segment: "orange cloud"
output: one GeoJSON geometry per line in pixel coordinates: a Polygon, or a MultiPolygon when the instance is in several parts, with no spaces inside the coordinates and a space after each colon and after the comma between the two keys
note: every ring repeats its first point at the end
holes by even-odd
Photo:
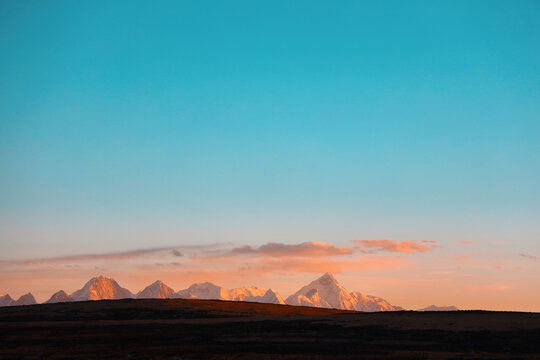
{"type": "Polygon", "coordinates": [[[207,271],[215,271],[232,276],[243,277],[247,274],[251,277],[262,277],[273,276],[277,273],[314,273],[314,274],[327,272],[338,273],[349,271],[372,270],[383,270],[410,267],[411,264],[409,260],[402,256],[385,257],[381,256],[367,256],[335,259],[327,257],[304,257],[284,256],[278,257],[256,254],[258,255],[244,257],[240,263],[236,258],[228,256],[220,257],[209,257],[193,258],[186,264],[186,268],[181,271],[198,271],[195,269],[203,269],[207,271]]]}
{"type": "Polygon", "coordinates": [[[480,242],[476,241],[457,241],[458,244],[468,245],[473,244],[477,244],[480,242]]]}
{"type": "Polygon", "coordinates": [[[230,253],[234,255],[257,254],[266,255],[274,257],[292,256],[303,257],[331,256],[352,254],[352,252],[349,248],[343,247],[337,247],[331,244],[320,242],[306,242],[291,245],[287,244],[270,242],[257,248],[254,248],[248,245],[235,248],[230,253]]]}
{"type": "Polygon", "coordinates": [[[403,241],[397,241],[389,239],[364,239],[360,240],[351,240],[358,245],[354,247],[362,252],[368,253],[379,252],[387,252],[410,253],[429,251],[437,247],[436,242],[432,240],[412,241],[407,240],[403,241]]]}
{"type": "Polygon", "coordinates": [[[371,256],[357,259],[345,260],[319,259],[315,258],[311,259],[285,258],[265,258],[260,266],[260,270],[265,271],[276,271],[283,270],[312,273],[328,272],[339,273],[344,271],[365,270],[369,270],[392,269],[405,267],[409,265],[409,261],[402,257],[379,257],[371,256]]]}

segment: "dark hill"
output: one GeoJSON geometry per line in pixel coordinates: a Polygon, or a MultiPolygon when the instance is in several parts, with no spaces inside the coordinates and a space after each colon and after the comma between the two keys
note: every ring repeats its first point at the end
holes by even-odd
{"type": "Polygon", "coordinates": [[[129,299],[50,304],[0,308],[0,359],[232,359],[499,359],[540,359],[540,313],[467,311],[437,312],[407,312],[363,313],[294,306],[240,302],[191,300],[129,299]]]}

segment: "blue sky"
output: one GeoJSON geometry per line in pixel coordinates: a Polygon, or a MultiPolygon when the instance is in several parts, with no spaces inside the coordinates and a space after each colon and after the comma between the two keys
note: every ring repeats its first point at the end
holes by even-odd
{"type": "Polygon", "coordinates": [[[443,244],[458,241],[482,241],[486,250],[502,244],[540,256],[540,40],[540,4],[536,1],[402,1],[374,2],[348,1],[240,2],[3,1],[0,7],[0,209],[2,233],[0,247],[3,258],[28,258],[168,245],[229,241],[244,243],[323,241],[339,245],[360,238],[433,239],[443,244]]]}

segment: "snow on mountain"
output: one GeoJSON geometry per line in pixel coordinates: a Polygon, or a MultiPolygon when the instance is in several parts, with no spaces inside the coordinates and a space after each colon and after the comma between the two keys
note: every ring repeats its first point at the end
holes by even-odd
{"type": "Polygon", "coordinates": [[[158,298],[163,299],[170,298],[174,297],[175,291],[159,280],[158,280],[153,283],[137,294],[137,298],[158,298]]]}
{"type": "Polygon", "coordinates": [[[329,308],[335,308],[351,310],[355,310],[356,306],[356,301],[345,288],[341,286],[333,276],[327,272],[326,274],[308,284],[292,295],[287,298],[286,303],[290,305],[299,305],[329,308]]]}
{"type": "Polygon", "coordinates": [[[22,295],[19,299],[15,300],[11,298],[9,294],[4,295],[0,297],[0,306],[11,306],[28,305],[32,305],[37,304],[37,303],[34,297],[31,293],[27,293],[29,294],[22,295]]]}
{"type": "MultiPolygon", "coordinates": [[[[404,310],[400,307],[391,305],[388,301],[379,297],[368,295],[364,295],[358,292],[350,292],[341,285],[332,274],[327,273],[303,287],[284,301],[280,294],[272,289],[264,290],[253,286],[230,289],[226,289],[208,282],[196,283],[185,289],[177,292],[160,281],[156,281],[137,294],[136,298],[173,298],[196,299],[210,299],[296,305],[362,311],[391,311],[404,310]]],[[[63,291],[59,291],[53,295],[45,303],[110,299],[134,298],[135,296],[127,289],[120,286],[115,280],[99,276],[91,279],[80,289],[69,295],[63,291]]],[[[0,295],[0,306],[27,305],[37,303],[31,294],[27,294],[15,301],[8,295],[0,295]]],[[[438,307],[433,305],[418,311],[454,311],[459,309],[452,306],[444,307],[438,307]]]]}
{"type": "Polygon", "coordinates": [[[456,307],[454,306],[441,306],[431,305],[427,307],[422,309],[416,310],[419,311],[456,311],[460,310],[456,307]]]}
{"type": "Polygon", "coordinates": [[[215,299],[228,300],[228,291],[221,287],[215,285],[209,282],[203,283],[196,283],[187,288],[188,289],[181,290],[176,293],[176,297],[187,299],[215,299]]]}
{"type": "Polygon", "coordinates": [[[341,285],[339,283],[332,274],[327,273],[303,287],[298,291],[286,299],[286,303],[290,305],[311,306],[315,307],[334,308],[346,310],[367,311],[391,311],[402,310],[402,308],[393,306],[383,299],[375,296],[365,296],[357,292],[351,293],[341,285]]]}
{"type": "Polygon", "coordinates": [[[15,303],[15,305],[32,305],[37,304],[37,303],[34,297],[31,293],[27,293],[27,294],[21,296],[15,303]]]}
{"type": "Polygon", "coordinates": [[[356,310],[369,312],[384,311],[395,311],[404,310],[401,307],[392,305],[384,299],[379,297],[368,295],[363,295],[358,292],[352,292],[351,295],[354,298],[356,298],[357,302],[356,310]]]}
{"type": "Polygon", "coordinates": [[[242,301],[279,304],[285,304],[282,297],[276,292],[270,289],[266,291],[253,286],[249,287],[236,288],[229,290],[206,281],[205,283],[197,283],[192,285],[188,288],[177,292],[176,297],[188,299],[211,299],[235,301],[242,301]]]}
{"type": "Polygon", "coordinates": [[[45,301],[45,303],[51,303],[66,302],[70,302],[75,300],[65,292],[66,291],[61,290],[53,294],[49,300],[45,301]]]}
{"type": "Polygon", "coordinates": [[[248,287],[236,288],[235,289],[227,290],[228,294],[227,296],[227,300],[240,301],[250,301],[249,298],[261,298],[265,295],[265,291],[253,286],[248,287]]]}
{"type": "Polygon", "coordinates": [[[262,303],[281,304],[285,304],[284,300],[278,292],[271,289],[268,289],[265,294],[261,297],[259,296],[251,298],[246,299],[245,301],[259,302],[262,303]]]}
{"type": "Polygon", "coordinates": [[[86,283],[82,289],[78,290],[71,294],[71,297],[76,301],[111,299],[133,298],[135,296],[130,291],[122,287],[113,279],[106,278],[102,276],[92,278],[86,283]]]}
{"type": "Polygon", "coordinates": [[[0,296],[0,306],[11,306],[15,305],[15,301],[11,298],[9,294],[4,295],[0,296]]]}

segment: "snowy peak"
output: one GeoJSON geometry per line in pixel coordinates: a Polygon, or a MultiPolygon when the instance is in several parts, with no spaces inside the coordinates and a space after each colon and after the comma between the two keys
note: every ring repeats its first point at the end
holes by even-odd
{"type": "Polygon", "coordinates": [[[32,294],[29,293],[22,296],[18,299],[17,300],[13,300],[9,294],[4,295],[0,296],[0,306],[6,306],[27,305],[32,305],[37,304],[36,300],[32,294]]]}
{"type": "Polygon", "coordinates": [[[9,294],[4,295],[0,296],[0,306],[11,306],[15,305],[15,301],[11,298],[9,294]]]}
{"type": "Polygon", "coordinates": [[[157,298],[164,299],[174,297],[175,291],[159,280],[155,281],[155,282],[148,286],[137,295],[137,298],[157,298]]]}
{"type": "Polygon", "coordinates": [[[229,290],[211,283],[207,282],[206,283],[194,284],[188,288],[177,292],[175,297],[190,299],[211,299],[235,301],[242,301],[279,304],[285,304],[282,297],[276,292],[270,289],[266,291],[253,286],[248,287],[236,288],[229,290]]]}
{"type": "Polygon", "coordinates": [[[327,272],[324,274],[319,278],[315,281],[325,282],[328,283],[332,282],[338,284],[338,282],[336,278],[334,277],[332,273],[327,272]]]}
{"type": "Polygon", "coordinates": [[[431,305],[427,307],[422,309],[416,310],[419,311],[456,311],[460,310],[456,307],[454,306],[441,306],[431,305]]]}
{"type": "Polygon", "coordinates": [[[358,292],[352,292],[351,295],[357,302],[356,309],[362,311],[370,312],[383,311],[397,311],[404,309],[398,306],[394,306],[384,299],[379,297],[368,295],[363,295],[358,292]]]}
{"type": "Polygon", "coordinates": [[[325,273],[324,275],[308,284],[286,299],[286,303],[290,305],[311,306],[317,307],[334,308],[346,310],[367,311],[388,311],[403,310],[399,307],[395,307],[382,298],[371,296],[365,296],[356,292],[351,293],[341,285],[333,275],[329,273],[325,273]]]}
{"type": "Polygon", "coordinates": [[[254,286],[249,287],[235,288],[227,291],[227,300],[236,301],[254,301],[258,298],[263,298],[265,291],[254,286]]]}
{"type": "Polygon", "coordinates": [[[342,309],[355,310],[355,303],[349,292],[342,286],[338,282],[333,275],[329,273],[325,273],[323,276],[313,281],[308,285],[303,287],[294,294],[287,298],[286,303],[292,305],[299,305],[342,309]]]}
{"type": "Polygon", "coordinates": [[[68,295],[65,291],[61,290],[51,296],[51,298],[44,303],[52,303],[65,302],[69,302],[74,301],[72,297],[68,295]]]}
{"type": "Polygon", "coordinates": [[[188,288],[177,292],[177,297],[188,299],[224,299],[228,300],[227,290],[219,286],[213,284],[209,282],[203,283],[196,283],[192,285],[188,288]]]}
{"type": "Polygon", "coordinates": [[[265,303],[281,304],[285,304],[284,300],[278,292],[271,289],[268,289],[262,298],[260,302],[265,303]]]}
{"type": "Polygon", "coordinates": [[[133,294],[128,290],[122,287],[113,279],[106,278],[100,275],[99,277],[94,277],[85,284],[83,288],[74,292],[71,296],[76,301],[92,300],[113,299],[132,298],[133,294]]]}
{"type": "Polygon", "coordinates": [[[31,293],[29,293],[20,297],[15,303],[15,305],[32,305],[37,304],[37,303],[34,297],[31,293]]]}
{"type": "Polygon", "coordinates": [[[8,294],[0,296],[0,306],[13,306],[28,305],[32,305],[37,304],[37,303],[34,297],[31,293],[26,293],[28,294],[23,295],[18,299],[16,300],[12,299],[10,295],[8,294]]]}
{"type": "Polygon", "coordinates": [[[234,292],[240,293],[243,291],[251,295],[245,296],[245,295],[241,297],[239,296],[234,297],[230,300],[241,301],[255,302],[262,303],[285,304],[284,300],[278,293],[271,289],[265,291],[257,288],[252,287],[250,288],[242,288],[234,289],[230,292],[236,291],[234,292]]]}

